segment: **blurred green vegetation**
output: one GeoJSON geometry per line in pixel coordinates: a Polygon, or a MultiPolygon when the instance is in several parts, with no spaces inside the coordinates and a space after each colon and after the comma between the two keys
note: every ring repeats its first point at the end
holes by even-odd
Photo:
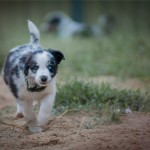
{"type": "MultiPolygon", "coordinates": [[[[146,80],[150,78],[150,67],[149,63],[150,57],[150,32],[149,28],[150,22],[148,18],[149,10],[150,3],[146,2],[117,2],[87,1],[83,1],[83,21],[90,23],[94,23],[100,14],[111,13],[116,17],[117,23],[116,27],[113,33],[109,35],[96,38],[77,38],[61,39],[54,37],[49,34],[41,33],[41,43],[44,47],[58,49],[62,51],[65,54],[66,60],[61,64],[60,69],[62,76],[68,75],[75,76],[91,76],[110,75],[122,77],[130,77],[146,79],[146,80]],[[92,9],[89,13],[88,8],[92,9]]],[[[31,19],[39,28],[43,20],[45,14],[51,11],[57,10],[61,10],[66,12],[71,15],[71,0],[63,2],[58,1],[30,2],[22,2],[18,1],[8,2],[0,2],[1,13],[0,14],[1,19],[0,32],[0,67],[2,67],[3,62],[8,50],[18,45],[28,43],[29,39],[29,36],[26,19],[31,19]]]]}
{"type": "MultiPolygon", "coordinates": [[[[120,118],[123,114],[128,113],[127,110],[128,108],[128,111],[134,111],[149,112],[150,110],[150,93],[146,92],[140,92],[140,90],[123,90],[113,89],[107,84],[96,85],[92,83],[86,82],[82,80],[72,79],[70,79],[64,84],[58,87],[58,89],[56,97],[55,106],[53,110],[53,113],[58,114],[72,110],[72,111],[76,111],[95,112],[92,116],[93,120],[99,124],[103,124],[118,123],[120,122],[120,118]]],[[[89,128],[93,128],[90,124],[86,127],[89,128]]]]}
{"type": "MultiPolygon", "coordinates": [[[[76,75],[85,76],[90,76],[111,75],[121,77],[130,77],[146,79],[150,79],[150,66],[149,62],[150,58],[150,41],[149,43],[150,38],[148,33],[139,33],[131,32],[131,28],[125,32],[116,31],[111,35],[102,37],[98,39],[96,38],[78,38],[62,39],[54,37],[48,34],[41,34],[41,43],[44,47],[48,48],[52,48],[60,50],[64,53],[66,60],[62,62],[60,66],[60,70],[61,74],[65,75],[69,75],[78,76],[76,75]]],[[[4,41],[1,45],[0,66],[2,66],[4,60],[4,56],[6,56],[8,50],[13,47],[17,45],[22,45],[20,44],[28,43],[29,39],[29,34],[26,28],[26,33],[23,34],[24,36],[20,38],[21,33],[20,28],[19,32],[15,31],[15,36],[13,31],[9,33],[9,37],[11,37],[11,40],[4,41]]]]}
{"type": "Polygon", "coordinates": [[[57,100],[55,104],[56,107],[61,109],[64,111],[63,109],[84,109],[89,111],[90,110],[98,110],[100,111],[107,107],[113,110],[120,110],[120,112],[124,112],[126,108],[130,108],[133,111],[150,111],[150,100],[149,102],[150,97],[150,93],[146,92],[140,92],[140,90],[122,90],[114,89],[109,86],[109,84],[104,83],[100,85],[96,85],[92,83],[86,82],[82,80],[77,80],[71,79],[73,80],[69,80],[64,84],[58,87],[58,92],[56,98],[57,100]]]}
{"type": "MultiPolygon", "coordinates": [[[[120,36],[120,32],[116,32],[108,37],[108,36],[97,39],[81,39],[59,40],[61,39],[55,40],[50,40],[50,46],[63,51],[66,57],[66,61],[62,63],[62,67],[61,73],[73,75],[89,76],[112,75],[120,77],[132,77],[136,78],[149,79],[150,69],[149,61],[150,57],[150,47],[148,35],[137,35],[127,32],[120,36]]],[[[46,38],[43,42],[45,44],[49,42],[45,42],[51,38],[46,38]]]]}

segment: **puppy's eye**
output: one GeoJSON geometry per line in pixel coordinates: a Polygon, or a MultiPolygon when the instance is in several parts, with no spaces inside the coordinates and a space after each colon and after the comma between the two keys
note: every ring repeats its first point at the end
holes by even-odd
{"type": "Polygon", "coordinates": [[[35,72],[37,71],[39,67],[37,66],[33,66],[29,69],[31,69],[33,73],[37,73],[35,72]]]}
{"type": "Polygon", "coordinates": [[[48,65],[47,67],[50,72],[54,71],[53,70],[53,66],[52,65],[48,65]]]}

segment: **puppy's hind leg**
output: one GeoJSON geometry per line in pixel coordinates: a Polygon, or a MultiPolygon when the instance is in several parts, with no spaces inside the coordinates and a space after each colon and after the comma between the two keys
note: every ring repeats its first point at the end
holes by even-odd
{"type": "Polygon", "coordinates": [[[24,116],[23,115],[22,108],[22,104],[20,100],[17,100],[17,113],[16,111],[15,119],[23,118],[24,116]]]}

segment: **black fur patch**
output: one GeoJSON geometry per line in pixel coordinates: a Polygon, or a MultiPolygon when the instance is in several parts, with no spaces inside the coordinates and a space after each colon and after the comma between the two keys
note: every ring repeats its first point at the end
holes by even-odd
{"type": "Polygon", "coordinates": [[[61,18],[58,16],[53,16],[53,18],[52,18],[48,21],[50,25],[59,25],[61,21],[61,18]]]}
{"type": "Polygon", "coordinates": [[[26,76],[28,73],[28,67],[27,63],[31,57],[32,56],[32,52],[30,52],[24,55],[20,58],[20,68],[24,73],[26,76]]]}
{"type": "Polygon", "coordinates": [[[54,56],[55,59],[58,64],[60,63],[63,58],[65,61],[65,58],[62,52],[61,52],[57,50],[48,49],[47,51],[54,56]]]}
{"type": "Polygon", "coordinates": [[[58,63],[54,60],[56,59],[52,57],[52,59],[51,57],[47,64],[47,67],[51,74],[52,79],[57,73],[58,65],[58,63]]]}
{"type": "Polygon", "coordinates": [[[37,38],[35,34],[31,33],[30,33],[33,38],[33,43],[38,43],[39,39],[37,38]]]}
{"type": "Polygon", "coordinates": [[[27,77],[29,68],[31,69],[33,66],[37,64],[36,60],[34,59],[35,57],[35,55],[40,54],[44,52],[43,50],[39,49],[39,50],[32,52],[31,53],[26,55],[23,57],[22,58],[24,62],[22,63],[25,65],[24,68],[24,73],[27,77]]]}
{"type": "Polygon", "coordinates": [[[9,86],[11,91],[16,98],[18,98],[18,90],[15,84],[14,83],[13,79],[12,78],[11,76],[9,79],[9,86]]]}
{"type": "Polygon", "coordinates": [[[17,69],[19,69],[18,65],[14,65],[13,67],[11,66],[13,61],[15,60],[10,61],[10,57],[12,56],[11,52],[10,55],[9,54],[6,60],[6,62],[4,68],[4,77],[3,77],[6,84],[9,85],[11,91],[16,98],[18,98],[18,94],[17,96],[18,90],[15,84],[14,83],[13,78],[14,74],[18,79],[19,77],[19,70],[17,69]]]}
{"type": "Polygon", "coordinates": [[[7,56],[6,61],[4,68],[4,80],[6,84],[8,84],[8,80],[10,76],[15,75],[17,75],[15,76],[19,78],[19,72],[18,68],[19,70],[18,64],[17,64],[13,66],[12,66],[15,62],[16,61],[15,58],[11,59],[12,56],[13,58],[14,53],[11,53],[7,56]]]}

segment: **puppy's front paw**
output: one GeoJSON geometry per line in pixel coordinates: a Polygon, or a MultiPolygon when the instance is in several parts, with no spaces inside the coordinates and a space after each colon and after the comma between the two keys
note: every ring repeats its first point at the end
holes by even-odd
{"type": "Polygon", "coordinates": [[[24,117],[22,113],[17,113],[15,117],[17,118],[15,119],[23,118],[24,117]]]}
{"type": "Polygon", "coordinates": [[[35,120],[33,120],[29,122],[28,121],[27,125],[30,131],[31,132],[35,133],[38,132],[42,132],[43,130],[39,125],[37,121],[35,120]]]}
{"type": "Polygon", "coordinates": [[[23,114],[21,113],[16,113],[13,117],[12,119],[15,120],[22,118],[24,118],[23,114]]]}
{"type": "Polygon", "coordinates": [[[28,126],[28,127],[31,133],[32,132],[34,133],[41,132],[44,130],[40,127],[36,126],[28,126]]]}

